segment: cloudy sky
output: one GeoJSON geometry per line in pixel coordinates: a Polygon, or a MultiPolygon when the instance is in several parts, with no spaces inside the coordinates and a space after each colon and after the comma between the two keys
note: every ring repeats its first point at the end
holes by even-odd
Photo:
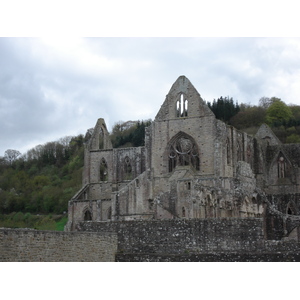
{"type": "Polygon", "coordinates": [[[86,130],[94,126],[98,118],[103,117],[110,130],[117,121],[122,121],[154,118],[171,86],[180,75],[187,76],[205,101],[211,101],[221,96],[229,96],[241,103],[257,104],[260,97],[279,97],[287,103],[300,104],[300,38],[14,38],[2,37],[0,41],[0,138],[1,142],[0,155],[4,155],[5,149],[17,149],[23,153],[32,147],[70,135],[85,134],[86,130]]]}
{"type": "MultiPolygon", "coordinates": [[[[217,24],[218,29],[225,27],[214,20],[222,20],[223,9],[216,11],[213,3],[211,9],[214,13],[214,19],[209,19],[209,15],[190,8],[187,16],[182,13],[182,8],[179,4],[171,22],[166,22],[169,6],[165,11],[148,6],[146,10],[137,3],[136,7],[143,9],[149,13],[129,15],[122,12],[126,8],[122,1],[120,10],[115,10],[113,1],[110,7],[118,21],[102,11],[100,19],[98,10],[89,9],[85,11],[78,8],[77,14],[66,23],[64,11],[60,5],[58,9],[48,6],[42,7],[44,17],[35,13],[25,14],[27,7],[20,1],[19,12],[16,14],[14,1],[10,1],[10,11],[14,13],[15,20],[3,8],[0,13],[0,28],[13,28],[12,33],[0,35],[0,59],[0,157],[8,149],[16,149],[23,153],[39,144],[57,140],[62,137],[72,135],[85,134],[87,129],[94,126],[98,118],[104,118],[110,131],[115,122],[122,121],[154,118],[175,80],[181,75],[187,76],[205,101],[211,101],[221,96],[229,96],[241,103],[257,104],[260,98],[276,96],[288,103],[300,104],[300,38],[248,37],[230,37],[225,31],[225,37],[214,37],[218,31],[207,31],[206,23],[217,24]],[[125,35],[131,37],[106,37],[110,36],[124,36],[124,32],[119,35],[120,29],[140,29],[143,17],[152,28],[161,22],[168,27],[176,27],[175,31],[164,31],[162,26],[152,34],[144,30],[125,35]],[[96,19],[102,21],[101,26],[91,26],[110,30],[107,35],[100,33],[104,37],[82,38],[77,36],[97,36],[94,31],[83,31],[84,24],[96,19]],[[59,30],[50,35],[47,27],[42,24],[43,18],[51,22],[51,29],[59,24],[59,30]],[[63,30],[76,24],[75,35],[63,30]],[[20,35],[18,29],[24,27],[29,29],[30,34],[24,33],[20,35]],[[190,31],[190,28],[204,28],[206,34],[200,31],[190,31]],[[16,19],[21,26],[14,30],[13,25],[16,19]],[[198,37],[182,37],[184,32],[198,37]],[[10,37],[13,36],[47,36],[38,38],[30,37],[10,37]],[[184,24],[189,24],[189,29],[185,30],[184,24]],[[117,23],[117,30],[111,24],[117,23]],[[77,22],[82,19],[86,22],[77,22]]],[[[242,15],[234,14],[234,23],[225,22],[229,27],[240,28],[235,22],[241,22],[242,15]]],[[[225,12],[226,19],[230,20],[231,15],[225,12]]],[[[253,22],[253,13],[247,17],[253,22]]],[[[35,0],[35,10],[40,2],[35,0]]],[[[282,6],[278,11],[282,16],[282,6]]],[[[258,25],[261,18],[257,18],[258,25]]]]}

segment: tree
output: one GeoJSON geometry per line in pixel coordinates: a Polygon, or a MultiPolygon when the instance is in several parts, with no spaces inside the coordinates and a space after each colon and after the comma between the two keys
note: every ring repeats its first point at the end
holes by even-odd
{"type": "Polygon", "coordinates": [[[5,151],[5,157],[4,155],[5,160],[9,162],[10,166],[16,159],[18,159],[16,158],[22,154],[17,150],[9,149],[5,151]]]}
{"type": "Polygon", "coordinates": [[[273,103],[268,107],[266,114],[266,122],[270,125],[278,126],[283,125],[285,125],[293,116],[291,109],[281,100],[274,97],[270,99],[274,99],[273,103]]]}
{"type": "Polygon", "coordinates": [[[276,99],[273,97],[271,98],[267,97],[261,97],[259,100],[259,106],[265,109],[267,109],[273,102],[272,98],[273,99],[276,99]]]}
{"type": "Polygon", "coordinates": [[[234,104],[233,99],[228,97],[223,98],[222,96],[216,100],[214,99],[213,103],[208,102],[207,104],[214,114],[215,114],[216,118],[228,123],[230,119],[240,111],[240,107],[239,107],[238,103],[234,104]]]}
{"type": "Polygon", "coordinates": [[[242,110],[237,114],[230,119],[230,124],[238,129],[253,127],[257,127],[264,123],[265,122],[266,110],[260,106],[252,106],[254,107],[248,106],[250,107],[245,108],[242,110]]]}

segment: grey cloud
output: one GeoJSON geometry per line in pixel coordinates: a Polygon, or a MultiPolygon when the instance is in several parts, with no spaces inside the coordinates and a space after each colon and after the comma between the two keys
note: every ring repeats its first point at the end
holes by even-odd
{"type": "Polygon", "coordinates": [[[299,51],[300,39],[236,38],[84,38],[73,44],[66,41],[66,48],[36,39],[0,38],[0,118],[1,134],[0,157],[8,147],[23,151],[34,143],[42,143],[68,135],[84,133],[86,129],[94,126],[97,118],[104,117],[110,128],[119,120],[131,120],[145,118],[154,118],[173,82],[181,75],[186,75],[191,81],[204,99],[210,101],[220,96],[231,96],[237,101],[256,104],[261,96],[279,96],[297,104],[298,99],[296,82],[300,67],[299,51]]]}

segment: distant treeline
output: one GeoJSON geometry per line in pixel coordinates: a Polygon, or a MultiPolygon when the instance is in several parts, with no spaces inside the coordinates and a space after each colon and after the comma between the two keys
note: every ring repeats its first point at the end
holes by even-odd
{"type": "Polygon", "coordinates": [[[221,97],[211,103],[207,101],[207,104],[213,112],[217,118],[238,129],[243,130],[250,134],[255,134],[259,126],[264,123],[268,124],[283,143],[300,143],[300,106],[292,104],[288,105],[279,98],[273,97],[270,98],[266,97],[262,97],[259,101],[259,105],[240,104],[240,105],[231,98],[227,97],[221,97]]]}
{"type": "MultiPolygon", "coordinates": [[[[84,144],[88,142],[90,136],[93,129],[88,129],[86,136],[80,135],[73,137],[65,137],[53,142],[49,142],[43,145],[39,145],[31,149],[22,155],[18,150],[8,149],[5,153],[4,157],[0,157],[0,214],[9,214],[15,212],[38,214],[62,214],[67,211],[68,206],[68,202],[75,193],[81,188],[83,163],[84,144]]],[[[138,121],[118,122],[113,128],[111,135],[111,139],[114,147],[136,147],[144,145],[145,129],[152,122],[148,120],[146,121],[138,121]]]]}

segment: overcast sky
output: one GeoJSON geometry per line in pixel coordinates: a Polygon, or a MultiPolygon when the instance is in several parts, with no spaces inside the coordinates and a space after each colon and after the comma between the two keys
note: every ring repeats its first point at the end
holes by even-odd
{"type": "Polygon", "coordinates": [[[23,153],[32,147],[70,135],[85,134],[86,130],[94,126],[98,118],[104,118],[110,130],[117,121],[122,121],[154,118],[175,80],[181,75],[187,76],[205,101],[211,101],[221,96],[229,96],[241,103],[257,104],[260,97],[278,97],[287,103],[300,104],[300,38],[294,38],[74,38],[12,38],[2,37],[0,41],[0,157],[8,149],[16,149],[23,153]]]}

